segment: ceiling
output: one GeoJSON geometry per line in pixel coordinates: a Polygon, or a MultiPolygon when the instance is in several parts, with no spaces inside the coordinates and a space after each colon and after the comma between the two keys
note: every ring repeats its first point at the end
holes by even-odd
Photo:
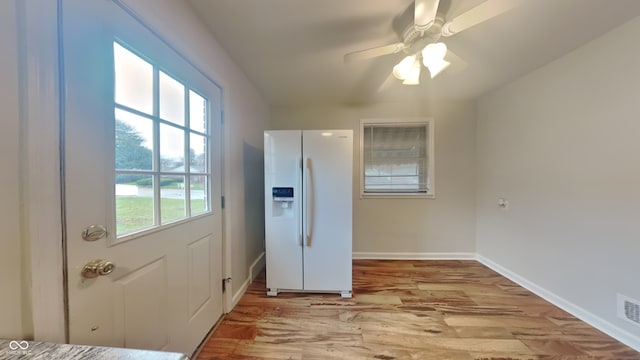
{"type": "MultiPolygon", "coordinates": [[[[218,40],[271,106],[289,106],[319,104],[354,104],[372,102],[472,99],[532,71],[640,14],[640,0],[515,0],[519,5],[512,10],[443,40],[454,53],[466,63],[431,79],[424,73],[418,86],[403,85],[390,75],[392,67],[404,57],[402,53],[344,64],[343,56],[347,53],[401,41],[392,29],[392,21],[412,4],[411,0],[188,0],[218,40]]],[[[485,0],[441,0],[441,10],[445,9],[445,18],[453,18],[485,0]]]]}

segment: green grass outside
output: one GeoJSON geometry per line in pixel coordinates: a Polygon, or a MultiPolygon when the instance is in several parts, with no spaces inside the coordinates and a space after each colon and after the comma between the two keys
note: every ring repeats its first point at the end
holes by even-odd
{"type": "MultiPolygon", "coordinates": [[[[116,199],[116,220],[117,234],[120,235],[153,226],[153,198],[149,197],[119,196],[116,199]]],[[[162,198],[161,203],[162,224],[185,217],[185,201],[180,199],[172,199],[162,198]]],[[[192,213],[196,214],[200,213],[204,209],[205,203],[203,199],[195,199],[191,201],[192,213]]]]}
{"type": "MultiPolygon", "coordinates": [[[[117,184],[137,186],[150,187],[151,180],[152,179],[144,179],[149,181],[146,181],[141,184],[135,181],[129,182],[117,182],[117,184]]],[[[185,187],[181,186],[183,182],[175,182],[175,181],[170,183],[161,185],[163,188],[167,188],[180,189],[185,187]]],[[[204,190],[204,184],[200,182],[192,182],[189,187],[193,190],[204,190]]]]}

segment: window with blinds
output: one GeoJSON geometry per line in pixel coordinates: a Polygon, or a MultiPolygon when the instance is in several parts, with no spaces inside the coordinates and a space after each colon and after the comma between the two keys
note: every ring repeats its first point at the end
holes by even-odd
{"type": "Polygon", "coordinates": [[[401,196],[410,195],[433,196],[433,188],[432,184],[433,172],[432,120],[414,121],[408,122],[400,120],[361,120],[361,133],[362,195],[397,195],[401,196]]]}

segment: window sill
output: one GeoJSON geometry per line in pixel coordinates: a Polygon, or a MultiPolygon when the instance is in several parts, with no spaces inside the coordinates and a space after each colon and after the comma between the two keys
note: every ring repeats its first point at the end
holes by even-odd
{"type": "Polygon", "coordinates": [[[378,194],[366,193],[360,193],[360,199],[435,199],[435,194],[431,193],[432,194],[426,193],[428,194],[420,193],[384,193],[378,194]]]}

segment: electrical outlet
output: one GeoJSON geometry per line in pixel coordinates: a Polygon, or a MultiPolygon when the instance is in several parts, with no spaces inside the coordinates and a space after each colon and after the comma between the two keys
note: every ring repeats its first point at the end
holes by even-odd
{"type": "Polygon", "coordinates": [[[503,210],[508,210],[509,206],[509,201],[504,198],[498,198],[498,202],[497,203],[499,208],[500,208],[503,210]]]}

